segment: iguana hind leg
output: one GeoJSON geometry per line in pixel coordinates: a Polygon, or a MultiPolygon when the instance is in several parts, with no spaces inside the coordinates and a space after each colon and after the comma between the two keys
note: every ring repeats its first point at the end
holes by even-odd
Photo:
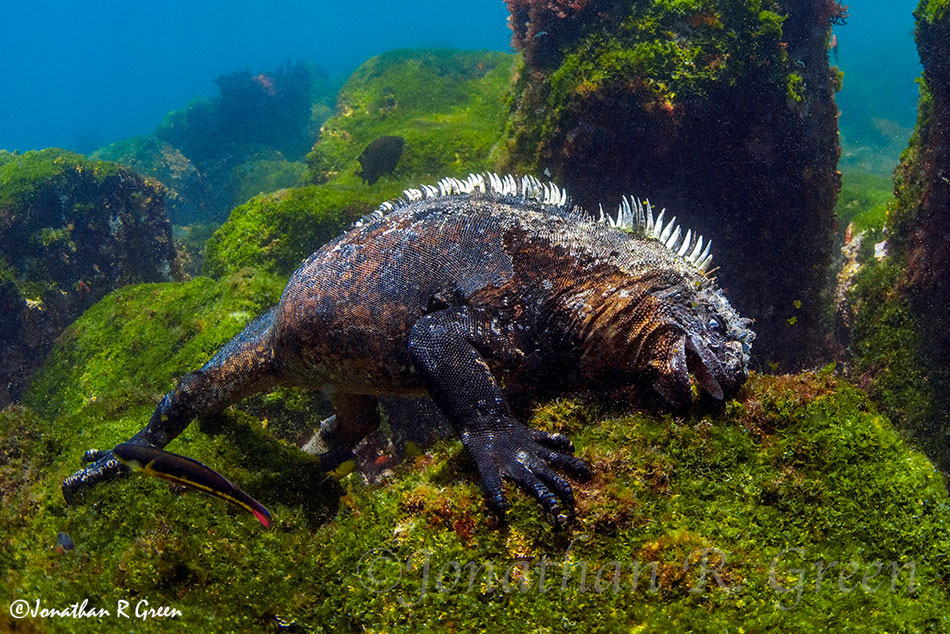
{"type": "Polygon", "coordinates": [[[334,472],[344,463],[351,460],[355,461],[353,450],[360,441],[378,428],[380,421],[378,401],[376,396],[338,392],[331,395],[331,403],[334,409],[334,415],[323,421],[320,428],[302,448],[303,451],[320,456],[322,468],[328,472],[334,472]]]}
{"type": "Polygon", "coordinates": [[[571,512],[574,503],[571,486],[552,467],[565,469],[580,477],[589,476],[586,465],[570,453],[573,448],[567,437],[528,428],[512,416],[501,389],[484,358],[512,358],[518,354],[509,339],[492,326],[490,317],[470,307],[452,307],[423,317],[412,328],[409,343],[412,359],[434,401],[452,423],[477,467],[489,505],[500,516],[508,507],[502,487],[502,478],[510,479],[538,499],[550,518],[557,522],[563,518],[560,502],[571,512]]]}
{"type": "MultiPolygon", "coordinates": [[[[270,388],[280,383],[279,365],[274,356],[270,335],[276,307],[257,318],[223,347],[201,368],[184,376],[172,391],[166,394],[152,415],[147,425],[126,442],[162,449],[182,432],[194,418],[207,416],[221,411],[231,404],[247,396],[270,388]]],[[[88,450],[83,457],[84,467],[67,478],[62,485],[63,494],[68,502],[80,490],[128,471],[110,451],[88,450]]]]}

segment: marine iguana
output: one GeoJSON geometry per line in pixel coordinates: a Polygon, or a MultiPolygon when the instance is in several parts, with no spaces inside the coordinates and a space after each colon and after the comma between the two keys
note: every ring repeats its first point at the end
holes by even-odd
{"type": "MultiPolygon", "coordinates": [[[[555,468],[586,478],[588,469],[565,436],[531,429],[518,420],[509,401],[556,383],[558,389],[606,389],[628,387],[657,392],[670,406],[680,409],[692,401],[691,380],[717,400],[734,393],[746,379],[751,341],[750,320],[739,317],[706,271],[711,263],[710,243],[658,215],[638,200],[624,197],[616,218],[601,213],[598,221],[570,203],[564,190],[533,178],[482,174],[408,190],[400,200],[385,203],[306,259],[292,276],[278,304],[253,321],[198,370],[187,374],[162,400],[148,422],[128,443],[163,449],[196,417],[208,416],[249,395],[281,385],[316,387],[328,392],[336,415],[319,431],[329,469],[379,424],[378,395],[430,396],[452,424],[475,463],[490,508],[502,516],[507,506],[501,480],[510,479],[535,497],[555,522],[573,508],[573,489],[555,468]]],[[[89,450],[83,458],[88,464],[62,483],[67,501],[79,490],[127,470],[112,451],[89,450]]]]}

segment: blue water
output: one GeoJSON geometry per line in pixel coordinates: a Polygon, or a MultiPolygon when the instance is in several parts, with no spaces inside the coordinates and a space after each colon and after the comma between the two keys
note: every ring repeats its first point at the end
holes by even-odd
{"type": "Polygon", "coordinates": [[[357,3],[298,0],[267,2],[240,0],[161,0],[157,2],[102,0],[75,2],[68,0],[1,0],[0,13],[0,149],[24,151],[53,145],[84,152],[131,135],[149,134],[168,111],[184,107],[193,96],[215,96],[218,91],[213,78],[245,67],[255,72],[271,71],[289,59],[316,62],[332,75],[344,78],[367,58],[389,49],[410,47],[479,48],[510,50],[506,5],[500,0],[449,2],[441,0],[374,0],[357,3]]]}
{"type": "MultiPolygon", "coordinates": [[[[294,0],[271,3],[244,0],[168,1],[153,3],[106,0],[80,3],[61,0],[4,1],[0,6],[0,37],[4,43],[0,73],[0,148],[21,151],[55,145],[85,153],[127,136],[150,133],[168,111],[183,107],[192,97],[217,95],[214,77],[244,68],[257,72],[269,71],[288,60],[313,61],[341,79],[368,57],[389,49],[403,47],[433,47],[509,49],[506,5],[500,0],[468,0],[464,2],[377,0],[359,3],[294,0]]],[[[844,151],[842,163],[883,172],[894,165],[914,123],[917,92],[914,81],[920,70],[912,37],[914,0],[858,0],[851,3],[849,24],[834,29],[839,41],[838,62],[845,73],[845,90],[838,95],[844,151]]]]}
{"type": "MultiPolygon", "coordinates": [[[[837,64],[844,72],[844,88],[836,97],[840,112],[839,125],[842,141],[842,168],[854,167],[870,171],[891,171],[915,124],[918,93],[915,81],[922,71],[913,38],[914,19],[912,13],[918,0],[858,0],[849,3],[849,18],[846,25],[834,28],[839,43],[837,64]]],[[[832,54],[831,63],[837,62],[832,54]]]]}

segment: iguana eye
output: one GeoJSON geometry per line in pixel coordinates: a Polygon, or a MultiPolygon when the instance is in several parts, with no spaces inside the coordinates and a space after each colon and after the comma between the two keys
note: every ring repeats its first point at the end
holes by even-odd
{"type": "Polygon", "coordinates": [[[708,326],[710,330],[718,330],[720,325],[718,320],[715,318],[711,318],[709,321],[708,326]]]}

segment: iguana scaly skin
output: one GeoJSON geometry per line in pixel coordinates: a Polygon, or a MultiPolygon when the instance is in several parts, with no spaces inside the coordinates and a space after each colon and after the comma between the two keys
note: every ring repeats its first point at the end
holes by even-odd
{"type": "MultiPolygon", "coordinates": [[[[562,189],[533,180],[487,174],[408,191],[402,200],[385,205],[309,257],[292,276],[277,306],[259,317],[198,370],[187,375],[163,398],[146,427],[128,441],[163,448],[196,417],[209,415],[246,396],[280,385],[304,386],[328,391],[335,410],[335,423],[322,429],[322,440],[332,454],[346,453],[378,425],[377,395],[431,396],[456,430],[475,463],[490,506],[500,514],[507,507],[501,481],[509,478],[535,496],[552,518],[573,507],[572,489],[555,468],[586,477],[588,467],[574,456],[568,438],[527,428],[515,416],[507,398],[556,389],[652,388],[676,409],[691,402],[691,379],[718,400],[734,392],[745,380],[752,333],[703,270],[710,264],[709,246],[688,233],[684,238],[673,220],[666,224],[638,202],[625,198],[616,219],[602,216],[599,223],[569,204],[562,189]]],[[[124,470],[111,453],[90,451],[85,458],[92,463],[63,482],[67,500],[79,489],[124,470]]]]}

